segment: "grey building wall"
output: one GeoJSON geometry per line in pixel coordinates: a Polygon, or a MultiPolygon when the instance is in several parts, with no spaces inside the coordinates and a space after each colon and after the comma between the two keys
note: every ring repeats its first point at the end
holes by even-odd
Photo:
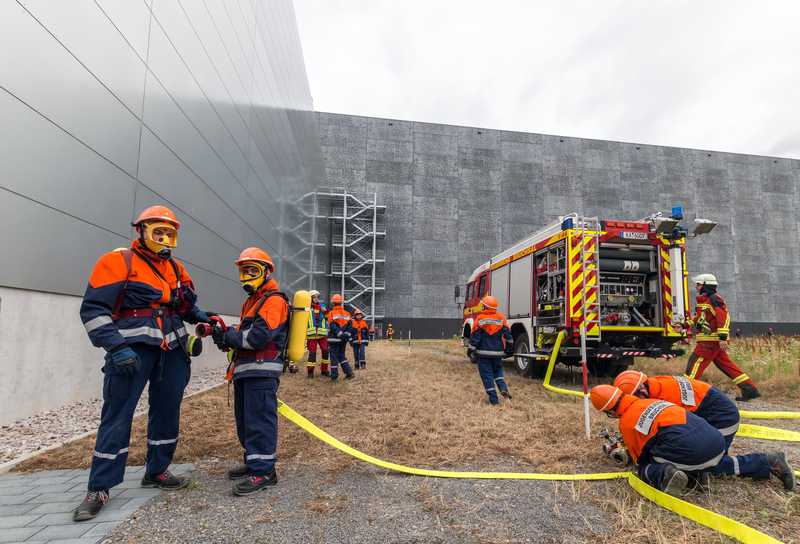
{"type": "MultiPolygon", "coordinates": [[[[4,234],[0,285],[74,295],[82,294],[92,265],[101,253],[129,243],[132,219],[142,208],[159,202],[174,208],[183,224],[177,254],[188,266],[206,307],[237,314],[241,296],[233,262],[242,248],[258,244],[277,258],[295,253],[294,242],[281,240],[282,225],[292,217],[283,204],[318,184],[322,174],[316,124],[291,1],[92,0],[0,2],[0,124],[4,136],[0,151],[0,228],[4,234]]],[[[291,263],[278,262],[279,273],[287,277],[298,272],[291,263]]]]}
{"type": "Polygon", "coordinates": [[[404,328],[417,327],[434,336],[459,317],[452,286],[463,283],[474,268],[499,250],[568,212],[634,219],[683,203],[689,216],[710,218],[721,223],[711,234],[689,242],[689,271],[717,273],[736,322],[767,323],[800,322],[800,225],[796,211],[800,202],[800,161],[777,158],[395,120],[317,112],[327,183],[357,190],[377,191],[387,205],[386,313],[404,328]]]}
{"type": "MultiPolygon", "coordinates": [[[[102,253],[128,244],[133,233],[129,223],[142,208],[157,203],[173,207],[182,223],[176,255],[184,261],[198,288],[202,307],[237,316],[243,296],[233,262],[243,248],[254,244],[266,248],[277,262],[279,275],[288,282],[303,271],[287,257],[297,253],[298,241],[281,236],[297,221],[293,199],[319,185],[323,175],[317,128],[291,1],[169,0],[9,0],[0,2],[0,227],[2,234],[0,270],[0,424],[100,394],[102,353],[90,345],[77,313],[91,267],[102,253]]],[[[193,364],[196,371],[215,366],[224,372],[224,356],[209,347],[193,364]]]]}

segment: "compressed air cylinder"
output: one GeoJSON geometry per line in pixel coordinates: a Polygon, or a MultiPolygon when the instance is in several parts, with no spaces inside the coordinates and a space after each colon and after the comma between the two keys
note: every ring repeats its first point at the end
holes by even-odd
{"type": "Polygon", "coordinates": [[[306,343],[307,327],[311,303],[311,296],[309,292],[304,290],[300,290],[295,293],[292,304],[292,310],[288,341],[287,355],[290,362],[296,363],[301,361],[305,353],[306,347],[306,343]]]}

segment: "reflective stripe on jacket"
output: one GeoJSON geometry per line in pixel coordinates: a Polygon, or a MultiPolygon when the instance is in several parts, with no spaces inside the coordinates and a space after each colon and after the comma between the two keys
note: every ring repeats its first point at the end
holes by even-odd
{"type": "Polygon", "coordinates": [[[234,379],[253,377],[280,377],[283,369],[283,350],[288,339],[289,323],[289,307],[284,295],[278,291],[278,284],[274,279],[270,279],[255,293],[247,298],[242,307],[240,324],[236,328],[236,334],[227,336],[236,350],[233,366],[234,379]]]}
{"type": "Polygon", "coordinates": [[[307,337],[308,339],[327,337],[329,330],[328,319],[327,314],[327,310],[324,305],[312,306],[309,316],[307,327],[307,337]]]}
{"type": "Polygon", "coordinates": [[[650,399],[658,399],[667,401],[682,407],[690,412],[694,412],[700,405],[708,392],[712,388],[710,384],[683,376],[655,376],[647,379],[647,384],[650,399]]]}
{"type": "Polygon", "coordinates": [[[184,320],[194,324],[197,298],[191,278],[181,263],[176,261],[174,269],[170,260],[159,259],[147,250],[137,240],[132,243],[131,249],[118,249],[105,254],[97,261],[90,276],[80,309],[80,316],[92,344],[109,351],[122,345],[140,343],[174,349],[184,342],[188,334],[184,325],[184,320]],[[122,317],[115,315],[115,311],[123,312],[138,309],[159,309],[164,307],[166,316],[160,314],[122,317]]]}
{"type": "Polygon", "coordinates": [[[505,346],[513,345],[513,339],[507,322],[504,315],[500,312],[491,309],[487,309],[476,317],[474,323],[474,329],[469,339],[470,346],[474,348],[478,356],[500,358],[504,357],[505,346]]]}

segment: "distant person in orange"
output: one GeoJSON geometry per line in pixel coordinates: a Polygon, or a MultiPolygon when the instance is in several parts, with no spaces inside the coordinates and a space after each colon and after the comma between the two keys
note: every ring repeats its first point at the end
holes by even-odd
{"type": "Polygon", "coordinates": [[[355,309],[353,316],[352,325],[354,332],[351,342],[354,356],[354,365],[356,369],[366,369],[366,347],[369,343],[369,325],[365,320],[361,310],[355,309]]]}
{"type": "Polygon", "coordinates": [[[386,330],[387,337],[389,341],[393,341],[394,334],[394,330],[393,326],[390,322],[387,327],[387,332],[386,330]]]}

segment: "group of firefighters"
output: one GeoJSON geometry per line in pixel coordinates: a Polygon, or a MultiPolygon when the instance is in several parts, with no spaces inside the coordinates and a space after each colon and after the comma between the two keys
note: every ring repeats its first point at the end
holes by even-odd
{"type": "MultiPolygon", "coordinates": [[[[123,481],[134,412],[146,384],[149,388],[146,470],[141,486],[180,490],[189,482],[168,470],[178,442],[181,400],[191,372],[190,356],[198,355],[203,345],[187,332],[185,323],[211,325],[213,343],[230,358],[228,378],[234,385],[234,408],[237,436],[244,451],[242,464],[229,471],[235,495],[248,495],[276,484],[277,390],[285,367],[284,352],[289,332],[290,303],[273,276],[276,267],[267,252],[257,247],[246,248],[235,262],[241,286],[247,294],[237,326],[226,326],[218,314],[198,308],[195,286],[182,264],[172,258],[181,225],[172,210],[160,205],[146,208],[133,223],[137,235],[130,246],[101,255],[91,274],[79,313],[92,345],[105,349],[103,403],[86,496],[72,515],[77,522],[94,518],[109,499],[109,490],[123,481]]],[[[697,277],[697,312],[693,324],[699,332],[697,346],[689,361],[686,377],[651,377],[633,371],[620,374],[615,384],[593,387],[590,398],[597,409],[619,419],[624,444],[611,448],[614,458],[637,463],[640,477],[660,489],[679,494],[692,482],[704,483],[709,474],[734,474],[759,478],[779,477],[787,489],[795,488],[794,475],[782,454],[726,455],[738,425],[738,410],[724,395],[698,380],[712,361],[740,387],[742,401],[760,396],[754,384],[727,355],[728,315],[724,300],[716,292],[717,280],[708,273],[697,277]]],[[[340,294],[332,295],[330,311],[322,303],[318,291],[311,291],[312,303],[307,328],[307,378],[314,378],[318,349],[321,353],[320,373],[337,382],[340,367],[347,381],[355,376],[346,354],[347,343],[352,345],[355,369],[366,369],[366,350],[371,332],[359,309],[351,317],[340,294]]],[[[502,359],[513,354],[513,339],[495,298],[486,296],[469,345],[475,353],[482,382],[491,404],[499,404],[499,395],[512,399],[503,374],[502,359]]],[[[391,323],[387,335],[393,339],[391,323]]]]}
{"type": "MultiPolygon", "coordinates": [[[[128,248],[120,248],[100,256],[91,274],[79,313],[92,345],[105,349],[103,403],[86,496],[72,514],[75,522],[94,518],[109,499],[109,490],[123,481],[134,412],[146,384],[149,388],[146,470],[140,485],[171,490],[183,488],[189,481],[168,471],[178,441],[180,408],[184,390],[190,379],[192,357],[200,354],[203,344],[188,332],[185,324],[209,323],[214,344],[230,358],[227,379],[233,382],[235,420],[238,439],[244,451],[242,464],[228,471],[235,495],[248,495],[278,483],[275,468],[277,440],[277,388],[286,364],[284,353],[289,333],[290,303],[273,276],[276,266],[267,252],[257,247],[246,248],[235,262],[241,286],[247,294],[237,326],[227,326],[218,314],[198,308],[195,286],[182,264],[172,258],[181,224],[169,208],[155,205],[144,210],[133,223],[137,235],[128,248]]],[[[321,374],[337,382],[340,366],[347,380],[355,376],[346,354],[347,343],[352,346],[355,369],[365,369],[370,330],[360,309],[351,314],[344,308],[342,295],[332,295],[330,311],[320,302],[320,293],[314,290],[306,329],[308,353],[307,376],[314,378],[317,350],[322,351],[321,374]]]]}
{"type": "MultiPolygon", "coordinates": [[[[758,453],[730,456],[728,450],[739,426],[739,409],[726,395],[699,379],[712,362],[740,388],[740,394],[735,400],[745,402],[761,396],[754,383],[730,358],[727,352],[730,317],[724,300],[717,292],[718,281],[713,274],[702,274],[694,278],[697,293],[695,314],[687,323],[697,331],[696,346],[688,361],[685,375],[648,377],[642,372],[631,370],[620,373],[613,385],[598,385],[591,389],[590,399],[596,409],[618,419],[621,439],[605,445],[604,450],[611,458],[623,464],[634,463],[642,480],[670,494],[681,495],[689,488],[707,487],[711,475],[733,475],[764,479],[774,476],[781,480],[786,490],[795,490],[795,476],[783,453],[758,453]]],[[[470,337],[468,351],[477,356],[478,370],[491,405],[499,404],[498,390],[503,397],[512,398],[504,378],[502,359],[513,355],[513,340],[509,326],[494,296],[488,295],[481,300],[483,309],[475,319],[475,326],[470,337]]]]}

